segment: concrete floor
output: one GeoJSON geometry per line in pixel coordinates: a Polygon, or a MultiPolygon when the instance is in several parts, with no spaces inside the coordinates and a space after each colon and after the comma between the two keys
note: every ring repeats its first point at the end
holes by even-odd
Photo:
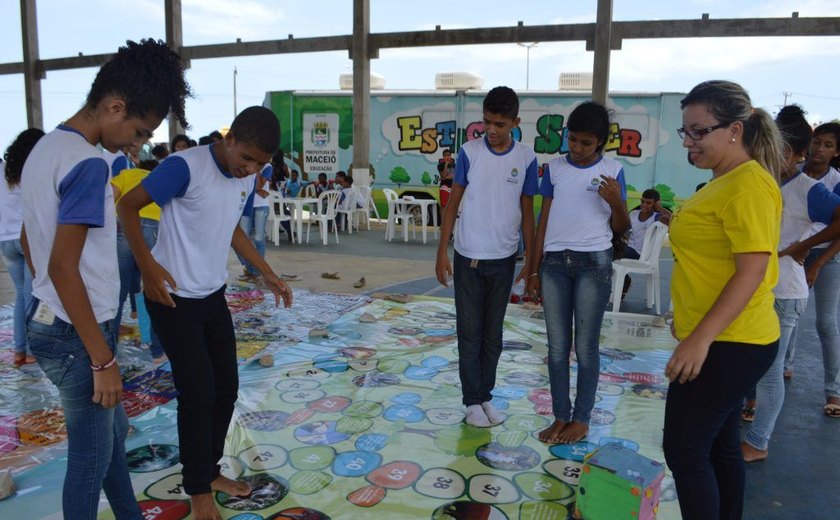
{"type": "MultiPolygon", "coordinates": [[[[771,442],[769,460],[747,465],[747,492],[744,518],[749,520],[840,519],[840,421],[823,416],[822,363],[820,345],[815,333],[813,301],[800,322],[801,331],[797,351],[796,371],[793,380],[787,383],[787,396],[771,442]]],[[[441,287],[433,277],[437,243],[432,233],[426,245],[417,240],[385,242],[383,224],[374,223],[371,230],[348,235],[341,232],[337,246],[331,236],[329,246],[322,245],[314,230],[311,242],[293,245],[283,240],[278,248],[269,243],[266,257],[276,272],[300,274],[304,280],[289,283],[293,287],[343,293],[399,292],[452,297],[452,289],[441,287]],[[339,272],[341,278],[337,280],[322,279],[321,272],[339,272]],[[363,275],[367,286],[357,289],[353,285],[363,275]]],[[[639,280],[633,286],[620,310],[628,312],[653,313],[644,306],[644,284],[639,280]]],[[[667,309],[669,285],[672,263],[669,250],[664,247],[661,258],[663,310],[667,309]]],[[[0,262],[0,306],[14,301],[14,289],[0,262]]],[[[241,272],[236,259],[231,253],[229,264],[232,281],[241,272]]]]}

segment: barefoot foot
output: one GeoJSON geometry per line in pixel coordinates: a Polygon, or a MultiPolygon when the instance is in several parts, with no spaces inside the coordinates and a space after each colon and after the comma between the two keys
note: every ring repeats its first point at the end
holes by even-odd
{"type": "Polygon", "coordinates": [[[214,491],[219,491],[232,496],[237,496],[241,497],[249,495],[251,492],[250,486],[245,482],[232,480],[220,475],[211,484],[211,489],[214,491]]]}
{"type": "Polygon", "coordinates": [[[539,440],[545,443],[554,444],[558,443],[557,438],[560,432],[566,427],[567,423],[563,421],[555,420],[554,423],[547,428],[541,431],[538,435],[539,440]]]}
{"type": "Polygon", "coordinates": [[[577,421],[569,422],[558,435],[557,442],[563,444],[573,444],[582,441],[587,436],[589,429],[589,425],[586,423],[582,423],[577,421]]]}
{"type": "Polygon", "coordinates": [[[222,520],[222,517],[215,504],[212,493],[207,493],[205,494],[200,494],[190,496],[192,516],[195,520],[222,520]]]}
{"type": "Polygon", "coordinates": [[[741,448],[744,461],[747,463],[765,460],[768,456],[768,450],[760,450],[754,447],[747,443],[742,441],[741,444],[741,448]]]}

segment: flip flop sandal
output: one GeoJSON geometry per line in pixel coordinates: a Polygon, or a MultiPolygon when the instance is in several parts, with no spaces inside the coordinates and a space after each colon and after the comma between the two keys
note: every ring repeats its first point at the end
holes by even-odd
{"type": "Polygon", "coordinates": [[[298,281],[303,280],[301,276],[297,274],[281,274],[280,276],[281,280],[286,281],[298,281]]]}
{"type": "Polygon", "coordinates": [[[323,272],[321,275],[322,278],[327,279],[336,279],[334,280],[340,279],[340,276],[338,272],[328,273],[330,272],[323,272]]]}
{"type": "Polygon", "coordinates": [[[755,407],[743,407],[741,413],[741,419],[746,422],[753,422],[755,414],[755,407]]]}
{"type": "Polygon", "coordinates": [[[366,283],[365,277],[361,277],[358,281],[354,283],[354,288],[361,288],[365,287],[366,283]]]}
{"type": "Polygon", "coordinates": [[[840,404],[829,403],[824,406],[824,414],[829,417],[834,418],[840,418],[840,404]]]}

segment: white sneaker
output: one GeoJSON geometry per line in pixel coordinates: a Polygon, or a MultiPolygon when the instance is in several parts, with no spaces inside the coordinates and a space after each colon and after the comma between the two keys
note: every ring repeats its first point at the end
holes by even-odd
{"type": "Polygon", "coordinates": [[[502,423],[506,420],[507,416],[495,408],[490,401],[481,404],[482,409],[492,426],[498,425],[502,423]]]}
{"type": "Polygon", "coordinates": [[[493,426],[486,415],[481,405],[472,405],[467,407],[465,423],[469,425],[482,428],[487,428],[493,426]]]}

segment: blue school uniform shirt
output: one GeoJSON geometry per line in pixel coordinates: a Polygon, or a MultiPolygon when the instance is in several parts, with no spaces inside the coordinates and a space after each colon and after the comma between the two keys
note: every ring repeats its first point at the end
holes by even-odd
{"type": "Polygon", "coordinates": [[[619,162],[608,157],[602,157],[595,162],[585,166],[576,165],[567,155],[551,160],[544,168],[540,192],[544,197],[553,199],[550,208],[544,244],[544,252],[568,250],[590,252],[607,250],[611,247],[612,229],[610,225],[611,209],[609,205],[598,193],[599,186],[602,181],[601,175],[615,178],[621,186],[622,200],[626,200],[626,188],[623,169],[619,162]]]}
{"type": "Polygon", "coordinates": [[[48,266],[58,224],[77,224],[89,227],[79,264],[79,270],[97,322],[100,323],[115,318],[120,285],[116,249],[116,218],[108,165],[99,149],[89,143],[79,131],[60,124],[56,129],[46,135],[36,144],[24,166],[22,178],[24,224],[32,260],[35,270],[32,293],[58,317],[66,322],[70,321],[48,274],[48,266]]]}
{"type": "MultiPolygon", "coordinates": [[[[821,183],[831,192],[840,195],[840,171],[833,167],[829,166],[828,171],[816,180],[821,183]]],[[[826,227],[826,225],[817,221],[811,228],[811,235],[812,235],[820,231],[826,227]]],[[[830,243],[826,242],[815,246],[815,249],[829,247],[830,243]]]]}
{"type": "Polygon", "coordinates": [[[533,150],[514,140],[505,152],[495,152],[483,137],[466,143],[459,151],[454,182],[465,187],[461,205],[461,212],[456,224],[455,249],[462,256],[472,259],[486,260],[507,258],[517,252],[521,226],[521,195],[534,196],[538,189],[538,169],[537,160],[533,150]]]}
{"type": "Polygon", "coordinates": [[[214,153],[212,145],[191,148],[170,155],[142,181],[142,185],[162,209],[157,242],[152,251],[153,258],[174,277],[177,288],[173,293],[181,297],[199,299],[214,293],[225,284],[228,276],[227,259],[234,231],[242,215],[251,212],[250,200],[254,187],[254,177],[235,178],[223,170],[214,153]]]}
{"type": "MultiPolygon", "coordinates": [[[[831,222],[834,210],[840,203],[840,196],[828,190],[823,182],[813,179],[803,173],[798,173],[796,176],[784,182],[781,187],[783,207],[779,248],[779,252],[791,244],[806,239],[814,234],[815,223],[819,223],[819,231],[831,222]]],[[[795,299],[808,298],[809,294],[804,267],[789,256],[779,257],[779,278],[773,292],[777,299],[795,299]]]]}

